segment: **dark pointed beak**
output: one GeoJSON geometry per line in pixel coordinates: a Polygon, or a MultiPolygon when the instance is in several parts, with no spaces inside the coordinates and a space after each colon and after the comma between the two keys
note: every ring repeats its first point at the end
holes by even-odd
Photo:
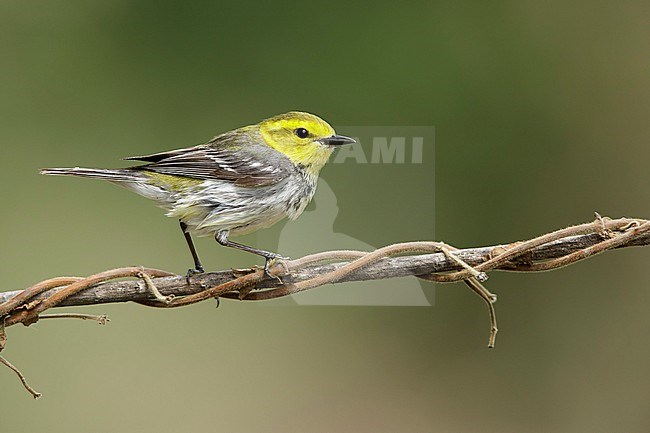
{"type": "Polygon", "coordinates": [[[337,146],[356,143],[356,141],[350,137],[339,135],[332,135],[334,136],[327,137],[320,140],[321,144],[332,146],[337,146]]]}

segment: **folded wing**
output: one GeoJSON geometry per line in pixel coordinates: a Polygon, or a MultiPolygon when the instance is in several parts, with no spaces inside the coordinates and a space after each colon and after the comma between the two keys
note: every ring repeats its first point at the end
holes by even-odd
{"type": "Polygon", "coordinates": [[[246,140],[247,135],[243,136],[235,133],[227,133],[217,137],[207,144],[144,156],[124,158],[128,160],[138,160],[150,163],[141,166],[133,167],[133,169],[149,171],[163,174],[180,176],[203,180],[211,179],[232,182],[238,186],[255,187],[271,185],[281,181],[290,175],[290,163],[286,156],[263,144],[246,140]]]}

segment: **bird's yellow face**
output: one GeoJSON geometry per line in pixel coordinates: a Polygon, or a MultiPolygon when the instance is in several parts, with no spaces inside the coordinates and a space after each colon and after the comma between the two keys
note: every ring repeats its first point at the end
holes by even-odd
{"type": "Polygon", "coordinates": [[[335,146],[354,143],[351,138],[336,135],[334,129],[326,122],[317,116],[303,112],[288,112],[262,121],[259,125],[260,132],[267,145],[287,156],[293,163],[302,165],[310,172],[317,174],[326,162],[333,151],[335,146]]]}

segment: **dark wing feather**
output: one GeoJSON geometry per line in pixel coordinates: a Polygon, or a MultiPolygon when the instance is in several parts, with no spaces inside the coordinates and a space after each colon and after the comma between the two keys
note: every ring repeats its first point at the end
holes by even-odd
{"type": "Polygon", "coordinates": [[[215,180],[229,181],[240,186],[254,187],[270,185],[279,182],[289,176],[291,163],[284,155],[265,145],[251,140],[252,136],[234,131],[217,137],[207,144],[190,148],[182,149],[141,157],[128,158],[152,162],[134,168],[149,171],[163,174],[180,176],[204,180],[210,179],[215,180]]]}
{"type": "Polygon", "coordinates": [[[196,147],[190,148],[180,149],[152,154],[151,155],[137,156],[123,158],[123,160],[132,160],[148,162],[157,162],[170,157],[183,154],[194,149],[196,147]]]}

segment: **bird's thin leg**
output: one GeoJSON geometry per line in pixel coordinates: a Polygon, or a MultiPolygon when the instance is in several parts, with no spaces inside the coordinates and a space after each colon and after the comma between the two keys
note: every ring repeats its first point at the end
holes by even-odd
{"type": "Polygon", "coordinates": [[[278,277],[271,275],[269,271],[269,266],[271,261],[277,259],[281,259],[285,258],[276,253],[263,250],[252,247],[228,240],[229,232],[228,230],[223,230],[216,233],[215,238],[216,241],[223,246],[235,248],[261,256],[265,258],[265,265],[264,270],[267,275],[272,278],[278,278],[278,277]]]}
{"type": "Polygon", "coordinates": [[[204,272],[204,270],[197,253],[190,234],[187,230],[187,226],[184,222],[180,221],[180,226],[194,261],[195,267],[194,269],[189,269],[187,273],[188,278],[195,274],[204,272]]]}

